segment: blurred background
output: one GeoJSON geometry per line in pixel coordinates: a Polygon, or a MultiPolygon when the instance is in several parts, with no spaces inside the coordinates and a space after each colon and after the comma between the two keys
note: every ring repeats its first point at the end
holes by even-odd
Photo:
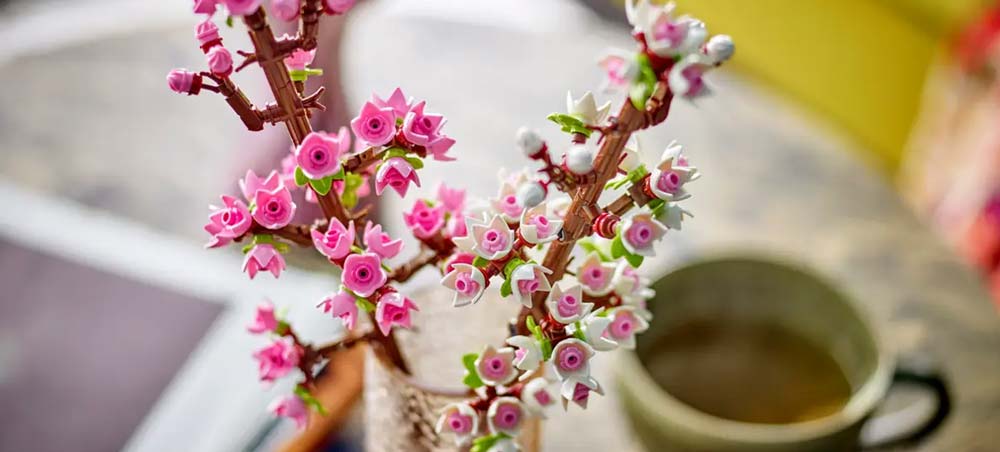
{"type": "MultiPolygon", "coordinates": [[[[289,386],[260,387],[249,352],[261,344],[244,332],[257,302],[265,297],[293,306],[289,316],[308,337],[323,338],[337,327],[312,306],[338,283],[326,268],[302,256],[279,281],[245,279],[237,249],[202,251],[207,208],[251,166],[259,172],[277,165],[290,146],[281,129],[249,134],[222,100],[209,95],[189,98],[169,92],[163,77],[172,68],[204,65],[192,32],[198,21],[186,0],[143,2],[125,0],[2,0],[0,9],[0,292],[0,451],[271,450],[289,444],[294,428],[271,420],[265,406],[289,386]]],[[[704,174],[689,205],[696,218],[662,245],[660,259],[644,271],[655,277],[686,261],[734,250],[755,250],[788,257],[819,270],[861,303],[902,351],[920,351],[940,360],[954,387],[957,407],[950,422],[919,450],[993,450],[1000,437],[1000,202],[1000,5],[987,0],[845,0],[840,2],[677,0],[679,9],[703,19],[713,33],[732,34],[738,49],[732,64],[708,76],[716,95],[693,102],[675,102],[668,124],[640,135],[648,161],[655,161],[666,144],[676,138],[704,174]]],[[[544,116],[564,109],[565,91],[597,90],[602,77],[594,62],[607,48],[633,48],[620,2],[592,0],[444,1],[373,0],[361,2],[344,20],[327,18],[318,65],[324,68],[329,110],[317,126],[331,130],[345,123],[373,91],[385,95],[398,85],[448,117],[458,162],[427,165],[420,178],[465,187],[475,196],[491,196],[497,167],[518,168],[525,162],[512,143],[516,127],[528,125],[555,139],[559,132],[544,116]]],[[[587,410],[550,419],[543,440],[547,450],[638,450],[612,391],[587,410]]],[[[365,430],[355,415],[345,428],[311,433],[330,438],[330,450],[352,450],[365,430]]],[[[460,314],[469,325],[492,325],[477,334],[501,337],[503,305],[460,314]]],[[[419,365],[427,378],[453,382],[462,370],[454,353],[419,365]]],[[[251,69],[234,77],[258,105],[269,100],[261,72],[251,69]]],[[[386,197],[379,208],[387,225],[402,231],[398,197],[386,197]]],[[[222,32],[230,49],[251,48],[240,25],[222,32]]],[[[413,290],[433,283],[434,275],[422,275],[413,290]]],[[[594,371],[607,376],[611,362],[594,371]]]]}

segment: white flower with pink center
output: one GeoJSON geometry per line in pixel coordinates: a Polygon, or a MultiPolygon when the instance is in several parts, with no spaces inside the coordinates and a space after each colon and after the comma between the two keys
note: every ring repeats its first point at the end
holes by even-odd
{"type": "Polygon", "coordinates": [[[511,437],[516,437],[520,431],[524,422],[527,413],[521,401],[514,397],[497,397],[491,404],[487,411],[487,422],[490,432],[494,434],[504,434],[511,437]]]}
{"type": "Polygon", "coordinates": [[[674,94],[688,99],[692,99],[709,94],[711,91],[705,83],[704,78],[705,73],[714,67],[708,56],[698,53],[694,53],[684,57],[683,59],[671,67],[667,79],[668,84],[671,90],[674,94]]]}
{"type": "Polygon", "coordinates": [[[601,91],[611,91],[628,87],[628,86],[638,73],[638,69],[633,56],[621,51],[613,51],[603,57],[598,61],[598,65],[604,72],[606,76],[602,84],[601,91]]]}
{"type": "Polygon", "coordinates": [[[579,325],[579,329],[588,344],[598,351],[610,351],[617,347],[616,343],[604,338],[605,333],[612,320],[604,315],[604,308],[602,307],[592,312],[580,320],[579,324],[573,324],[566,327],[566,332],[571,335],[574,335],[579,325]]]}
{"type": "Polygon", "coordinates": [[[621,262],[617,267],[613,279],[614,291],[624,303],[632,305],[641,306],[655,295],[655,291],[649,287],[650,282],[648,278],[641,276],[638,271],[626,262],[621,262]]]}
{"type": "Polygon", "coordinates": [[[477,267],[464,263],[456,263],[451,266],[452,270],[442,279],[441,284],[455,292],[453,303],[453,307],[459,307],[478,302],[482,296],[486,287],[486,282],[483,274],[477,267]]]}
{"type": "Polygon", "coordinates": [[[597,253],[589,253],[579,267],[575,276],[582,286],[584,293],[591,296],[604,296],[611,292],[613,288],[612,282],[616,264],[603,262],[597,253]]]}
{"type": "Polygon", "coordinates": [[[466,403],[453,403],[444,407],[435,427],[436,434],[440,434],[446,432],[450,433],[455,437],[456,445],[461,446],[467,444],[478,434],[479,424],[479,415],[477,411],[466,403]]]}
{"type": "Polygon", "coordinates": [[[648,189],[658,198],[668,202],[675,202],[689,198],[690,194],[684,188],[686,183],[697,179],[701,176],[696,167],[690,166],[683,154],[683,147],[673,140],[667,147],[663,153],[659,164],[653,169],[648,180],[648,189]]]}
{"type": "Polygon", "coordinates": [[[560,392],[563,402],[564,409],[571,401],[586,410],[589,401],[590,393],[594,392],[600,395],[604,394],[603,389],[598,381],[591,377],[587,376],[582,378],[572,377],[563,380],[560,392]]]}
{"type": "Polygon", "coordinates": [[[587,303],[583,301],[583,288],[578,284],[567,285],[561,282],[555,285],[549,295],[546,302],[546,307],[549,314],[558,322],[566,325],[571,324],[581,319],[589,313],[593,307],[593,303],[587,303]]]}
{"type": "Polygon", "coordinates": [[[549,364],[557,375],[563,380],[573,377],[580,379],[589,378],[590,372],[589,360],[595,353],[593,348],[585,342],[575,338],[568,338],[561,341],[555,346],[549,360],[549,364]]]}
{"type": "Polygon", "coordinates": [[[635,335],[643,332],[648,329],[648,322],[638,314],[636,308],[631,306],[622,306],[611,309],[608,313],[607,319],[610,319],[610,323],[607,327],[602,337],[613,342],[619,346],[630,350],[635,348],[635,335]]]}
{"type": "MultiPolygon", "coordinates": [[[[534,337],[519,335],[507,339],[506,343],[516,348],[513,362],[514,366],[521,370],[529,372],[538,368],[542,361],[543,357],[542,351],[538,342],[534,337]]],[[[526,372],[525,376],[529,375],[526,372]]]]}
{"type": "Polygon", "coordinates": [[[543,377],[539,377],[533,379],[526,383],[522,389],[521,395],[521,399],[526,408],[534,414],[544,418],[547,411],[556,405],[559,395],[556,387],[554,387],[553,382],[543,377]]]}
{"type": "Polygon", "coordinates": [[[648,48],[654,53],[663,57],[670,57],[697,51],[708,35],[703,22],[687,16],[683,16],[675,19],[672,15],[675,6],[672,2],[664,5],[655,5],[646,0],[638,0],[634,2],[626,0],[626,17],[635,30],[642,33],[648,48]]]}
{"type": "Polygon", "coordinates": [[[489,344],[477,358],[474,364],[478,375],[485,384],[492,386],[504,385],[512,381],[517,375],[517,370],[513,363],[515,356],[515,352],[513,348],[505,347],[498,349],[489,344]]]}
{"type": "Polygon", "coordinates": [[[562,220],[548,214],[549,209],[544,201],[534,207],[525,210],[520,218],[519,229],[520,236],[527,242],[533,244],[546,243],[556,239],[563,224],[562,220]]]}
{"type": "Polygon", "coordinates": [[[655,220],[650,212],[639,212],[632,215],[620,224],[619,229],[619,234],[623,245],[628,252],[634,254],[647,257],[655,255],[654,245],[657,241],[661,240],[667,231],[667,227],[655,220]]]}
{"type": "Polygon", "coordinates": [[[506,256],[511,250],[514,244],[514,233],[500,215],[496,215],[487,223],[481,222],[472,218],[467,218],[467,236],[455,238],[454,242],[459,249],[473,253],[487,260],[495,260],[506,256]]]}
{"type": "Polygon", "coordinates": [[[516,185],[506,182],[502,184],[497,197],[490,199],[490,204],[493,210],[501,216],[508,223],[513,224],[519,221],[524,211],[523,206],[518,202],[516,185]]]}
{"type": "Polygon", "coordinates": [[[532,295],[537,292],[546,292],[550,290],[551,286],[546,275],[552,272],[539,264],[527,263],[518,266],[512,271],[509,277],[512,294],[517,301],[526,307],[532,307],[532,295]]]}

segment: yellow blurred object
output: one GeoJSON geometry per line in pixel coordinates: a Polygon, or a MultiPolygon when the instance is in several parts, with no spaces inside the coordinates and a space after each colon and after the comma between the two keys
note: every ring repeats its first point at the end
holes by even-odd
{"type": "Polygon", "coordinates": [[[858,140],[872,154],[864,157],[889,175],[895,173],[917,111],[927,70],[951,31],[984,6],[984,0],[676,0],[679,12],[691,14],[711,24],[710,32],[731,34],[738,46],[734,64],[767,82],[796,101],[819,114],[858,140]]]}

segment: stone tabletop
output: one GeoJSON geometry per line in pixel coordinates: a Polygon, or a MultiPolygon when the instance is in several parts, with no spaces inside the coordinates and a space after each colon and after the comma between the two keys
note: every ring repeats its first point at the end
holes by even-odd
{"type": "MultiPolygon", "coordinates": [[[[927,353],[939,360],[949,377],[956,397],[954,415],[937,435],[916,450],[994,450],[1000,432],[1000,321],[977,277],[904,206],[890,184],[863,164],[854,146],[738,74],[722,72],[712,76],[717,95],[694,104],[676,104],[666,125],[641,136],[646,160],[654,160],[669,140],[678,139],[705,176],[691,187],[695,197],[687,204],[696,217],[661,246],[662,258],[648,270],[655,276],[700,255],[756,250],[793,258],[826,274],[872,313],[903,353],[927,353]]],[[[114,35],[92,42],[16,58],[0,69],[0,177],[30,189],[64,197],[146,223],[163,231],[199,240],[205,205],[232,184],[220,175],[234,176],[249,140],[221,99],[180,97],[166,91],[163,75],[175,65],[197,66],[201,59],[191,37],[192,23],[173,23],[143,33],[114,35]]],[[[501,166],[517,167],[522,158],[512,147],[513,130],[526,123],[555,139],[559,132],[543,121],[548,112],[562,110],[566,88],[581,91],[599,83],[594,59],[605,47],[628,46],[626,32],[566,4],[557,14],[518,21],[475,22],[425,17],[389,3],[374,2],[360,8],[348,27],[344,74],[348,103],[353,110],[372,90],[386,92],[402,81],[407,92],[427,99],[433,110],[448,113],[448,129],[458,140],[459,163],[429,165],[422,180],[446,179],[452,185],[468,185],[475,195],[490,195],[495,184],[481,182],[501,166]],[[538,32],[537,23],[551,28],[538,32]]],[[[554,417],[546,427],[545,442],[549,450],[618,450],[631,440],[612,393],[586,412],[554,417]]],[[[445,300],[437,300],[422,317],[458,316],[471,326],[494,323],[511,309],[497,303],[446,315],[445,300]]],[[[479,336],[452,347],[477,348],[494,333],[480,331],[479,336]]],[[[453,367],[432,365],[441,380],[461,372],[456,359],[453,367]]],[[[255,95],[262,94],[256,74],[239,77],[255,95]]],[[[596,370],[608,379],[610,359],[596,370]]],[[[388,212],[403,206],[389,196],[388,212]]],[[[227,38],[238,48],[239,33],[227,38]]],[[[427,334],[438,345],[443,339],[427,334]]]]}

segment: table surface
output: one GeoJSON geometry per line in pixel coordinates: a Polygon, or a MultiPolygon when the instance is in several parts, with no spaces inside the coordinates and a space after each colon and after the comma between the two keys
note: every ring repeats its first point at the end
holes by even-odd
{"type": "MultiPolygon", "coordinates": [[[[977,277],[903,205],[892,187],[862,163],[850,143],[804,119],[803,114],[735,74],[723,71],[712,76],[718,94],[697,104],[677,104],[667,125],[642,135],[646,160],[654,160],[670,139],[680,139],[705,176],[691,187],[695,197],[687,204],[696,217],[660,247],[665,256],[649,269],[654,275],[703,255],[757,250],[797,260],[830,277],[870,311],[903,352],[933,355],[948,373],[955,396],[955,412],[940,432],[915,450],[989,450],[1000,437],[1000,321],[977,277]]],[[[236,175],[236,160],[247,137],[220,99],[178,97],[167,92],[162,75],[173,66],[199,67],[201,58],[191,40],[191,23],[172,23],[144,33],[114,36],[37,55],[24,56],[0,67],[0,85],[18,88],[0,91],[0,177],[30,189],[74,200],[152,225],[158,229],[199,240],[205,205],[231,184],[219,175],[236,175]]],[[[542,120],[547,113],[561,110],[566,88],[582,90],[598,83],[593,57],[608,45],[629,46],[625,31],[573,10],[546,33],[511,27],[481,27],[455,21],[415,20],[405,12],[388,12],[377,3],[360,8],[348,30],[344,75],[349,105],[356,106],[374,89],[384,93],[405,77],[407,91],[429,98],[433,110],[447,112],[461,162],[451,165],[430,165],[421,177],[428,181],[442,178],[455,186],[468,182],[474,195],[490,195],[493,187],[480,181],[499,166],[517,167],[522,157],[513,151],[511,132],[524,123],[538,127],[553,139],[559,133],[542,120]]],[[[586,411],[552,417],[544,442],[550,450],[618,448],[629,435],[618,411],[613,392],[586,411]]],[[[477,306],[461,312],[473,322],[494,319],[508,309],[477,306]]],[[[254,77],[243,77],[253,94],[261,94],[254,77]]],[[[606,377],[613,359],[605,361],[595,372],[606,377]]],[[[236,32],[227,43],[246,46],[236,32]]],[[[402,208],[396,198],[389,198],[388,209],[402,208]]],[[[456,365],[443,371],[449,376],[462,370],[456,365]]],[[[464,348],[479,348],[480,341],[468,341],[464,348]]]]}

